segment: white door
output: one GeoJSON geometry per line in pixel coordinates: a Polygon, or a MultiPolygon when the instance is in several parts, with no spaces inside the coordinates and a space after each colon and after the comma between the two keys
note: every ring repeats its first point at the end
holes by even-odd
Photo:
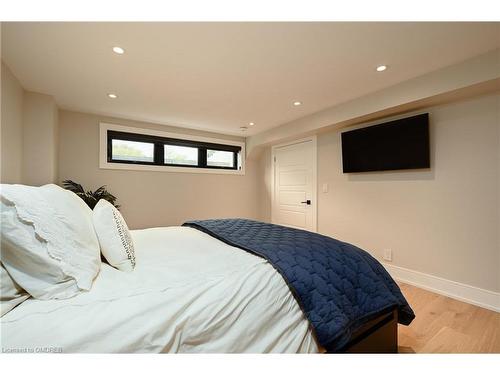
{"type": "Polygon", "coordinates": [[[272,198],[272,222],[278,224],[311,231],[316,231],[316,212],[317,208],[316,195],[316,138],[308,138],[308,139],[285,145],[273,147],[273,158],[272,162],[274,163],[273,173],[274,184],[272,198]]]}

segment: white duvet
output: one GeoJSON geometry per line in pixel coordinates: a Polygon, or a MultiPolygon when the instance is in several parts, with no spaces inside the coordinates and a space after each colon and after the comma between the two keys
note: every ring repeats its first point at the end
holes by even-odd
{"type": "Polygon", "coordinates": [[[133,272],[125,273],[103,264],[91,290],[70,299],[43,301],[30,299],[1,318],[1,352],[24,351],[47,351],[108,353],[119,352],[259,352],[318,352],[319,348],[312,334],[310,326],[282,277],[266,260],[232,247],[197,230],[186,227],[170,227],[132,231],[136,252],[137,267],[133,272]]]}

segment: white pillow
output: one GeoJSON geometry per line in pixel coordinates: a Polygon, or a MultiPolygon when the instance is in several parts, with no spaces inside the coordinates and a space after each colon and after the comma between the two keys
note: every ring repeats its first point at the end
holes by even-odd
{"type": "Polygon", "coordinates": [[[76,194],[54,185],[47,185],[40,187],[33,187],[21,185],[1,185],[0,195],[1,203],[1,221],[2,263],[14,281],[34,297],[40,299],[62,299],[71,297],[81,292],[90,290],[93,281],[100,269],[99,244],[92,223],[92,211],[76,194]]]}
{"type": "MultiPolygon", "coordinates": [[[[64,218],[71,223],[71,230],[74,234],[73,239],[74,243],[78,249],[86,249],[78,255],[85,259],[87,263],[92,264],[93,269],[92,274],[97,271],[93,277],[92,275],[92,280],[98,272],[101,264],[99,242],[93,226],[92,209],[79,197],[74,193],[59,186],[51,184],[40,187],[41,192],[51,204],[54,209],[59,216],[64,218]]],[[[87,287],[90,289],[92,283],[90,282],[87,287]]]]}
{"type": "Polygon", "coordinates": [[[121,214],[112,204],[102,198],[93,209],[93,217],[94,227],[98,237],[102,253],[111,266],[123,271],[131,271],[136,267],[135,254],[133,242],[127,225],[121,214]]]}
{"type": "Polygon", "coordinates": [[[15,307],[23,302],[30,297],[28,293],[21,288],[18,284],[14,282],[0,261],[0,316],[4,315],[15,307]]]}

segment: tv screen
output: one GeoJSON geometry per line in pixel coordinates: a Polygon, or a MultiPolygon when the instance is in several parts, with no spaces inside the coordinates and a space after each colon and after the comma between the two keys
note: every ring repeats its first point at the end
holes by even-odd
{"type": "Polygon", "coordinates": [[[341,133],[343,172],[345,173],[426,168],[430,168],[429,133],[429,117],[427,113],[419,115],[359,129],[341,133]]]}

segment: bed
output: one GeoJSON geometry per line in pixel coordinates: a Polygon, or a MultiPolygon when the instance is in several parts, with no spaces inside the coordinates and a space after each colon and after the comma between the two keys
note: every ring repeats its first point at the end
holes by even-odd
{"type": "Polygon", "coordinates": [[[1,333],[3,350],[50,348],[64,352],[126,353],[141,352],[222,352],[226,353],[235,352],[287,352],[316,353],[321,351],[312,334],[311,328],[283,279],[267,261],[243,251],[236,251],[222,242],[196,229],[185,227],[169,227],[131,231],[136,249],[137,268],[133,272],[125,273],[103,264],[91,290],[69,299],[45,301],[30,299],[2,317],[1,333]]]}
{"type": "MultiPolygon", "coordinates": [[[[103,264],[91,290],[69,299],[44,301],[33,299],[28,300],[3,317],[1,327],[2,347],[3,351],[29,350],[51,350],[65,352],[123,353],[144,352],[226,353],[237,352],[319,353],[327,351],[318,344],[311,326],[283,278],[267,260],[231,246],[198,229],[183,226],[131,231],[136,251],[137,266],[134,272],[125,273],[103,264]]],[[[340,351],[353,352],[395,352],[397,348],[397,309],[391,309],[371,319],[353,333],[352,340],[340,351]]]]}
{"type": "Polygon", "coordinates": [[[415,315],[397,285],[380,263],[366,252],[350,244],[319,234],[247,219],[222,219],[190,221],[181,226],[130,231],[119,211],[110,203],[101,199],[92,209],[76,195],[53,184],[37,187],[4,184],[0,190],[1,238],[1,340],[2,352],[63,352],[126,353],[145,352],[252,353],[397,352],[397,323],[409,324],[415,315]]]}

